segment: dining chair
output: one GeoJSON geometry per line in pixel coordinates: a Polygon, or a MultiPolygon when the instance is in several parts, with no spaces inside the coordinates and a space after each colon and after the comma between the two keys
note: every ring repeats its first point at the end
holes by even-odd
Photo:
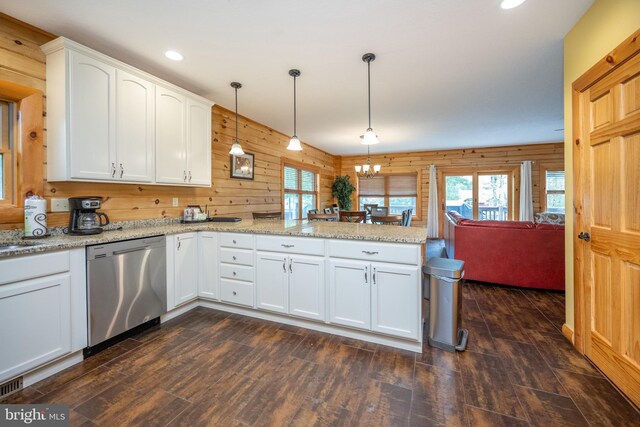
{"type": "Polygon", "coordinates": [[[323,210],[325,214],[331,214],[332,212],[331,208],[324,208],[324,210],[323,210]]]}
{"type": "Polygon", "coordinates": [[[318,214],[318,210],[316,209],[310,209],[309,211],[308,209],[308,214],[318,214]]]}
{"type": "Polygon", "coordinates": [[[385,216],[389,216],[388,207],[373,207],[371,211],[371,217],[373,221],[373,217],[385,216]]]}
{"type": "Polygon", "coordinates": [[[282,212],[253,212],[252,215],[253,215],[253,219],[282,219],[282,212]]]}
{"type": "Polygon", "coordinates": [[[390,225],[402,225],[402,215],[385,215],[381,216],[372,216],[371,218],[371,222],[375,224],[390,225]]]}
{"type": "Polygon", "coordinates": [[[378,206],[378,204],[364,204],[364,209],[366,213],[367,217],[366,218],[368,222],[371,218],[371,213],[372,209],[378,206]]]}
{"type": "Polygon", "coordinates": [[[410,226],[412,218],[412,209],[407,209],[402,211],[402,225],[406,227],[410,226]]]}
{"type": "Polygon", "coordinates": [[[332,206],[332,210],[334,214],[338,214],[339,210],[339,207],[338,206],[334,206],[333,208],[332,206]]]}
{"type": "Polygon", "coordinates": [[[319,213],[315,213],[315,214],[310,212],[307,217],[308,221],[323,221],[334,222],[338,220],[338,215],[334,213],[329,214],[319,213]]]}
{"type": "Polygon", "coordinates": [[[398,226],[402,225],[402,215],[388,215],[384,216],[372,216],[372,224],[393,225],[398,225],[398,226]]]}
{"type": "Polygon", "coordinates": [[[339,211],[339,219],[341,222],[345,222],[364,223],[366,220],[366,211],[339,211]]]}

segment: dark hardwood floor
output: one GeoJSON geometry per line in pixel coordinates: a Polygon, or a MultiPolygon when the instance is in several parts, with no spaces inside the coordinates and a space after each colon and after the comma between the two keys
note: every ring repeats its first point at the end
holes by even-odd
{"type": "Polygon", "coordinates": [[[72,407],[71,426],[191,426],[330,426],[353,425],[376,426],[486,425],[491,426],[640,425],[640,414],[559,333],[564,317],[564,297],[560,294],[467,283],[463,287],[463,325],[470,330],[468,351],[454,354],[425,346],[423,354],[414,353],[201,308],[120,343],[60,373],[8,397],[3,403],[66,403],[72,407]]]}

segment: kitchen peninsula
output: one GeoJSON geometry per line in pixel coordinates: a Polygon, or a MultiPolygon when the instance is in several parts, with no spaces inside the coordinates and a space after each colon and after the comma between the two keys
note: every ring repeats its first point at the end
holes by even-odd
{"type": "Polygon", "coordinates": [[[67,237],[60,229],[53,229],[51,237],[35,241],[22,241],[17,231],[0,232],[0,283],[4,292],[0,297],[0,308],[6,308],[25,321],[17,322],[21,331],[3,330],[2,339],[15,354],[3,359],[0,369],[0,381],[24,374],[26,386],[81,360],[81,350],[87,346],[86,261],[85,247],[153,236],[166,236],[167,312],[160,320],[164,322],[197,307],[205,307],[419,352],[422,348],[422,272],[426,232],[424,228],[330,222],[260,220],[235,223],[204,223],[182,224],[173,220],[149,220],[117,223],[100,235],[67,237]],[[20,336],[34,336],[39,344],[26,353],[19,344],[20,336]],[[46,307],[48,319],[37,315],[46,307]]]}

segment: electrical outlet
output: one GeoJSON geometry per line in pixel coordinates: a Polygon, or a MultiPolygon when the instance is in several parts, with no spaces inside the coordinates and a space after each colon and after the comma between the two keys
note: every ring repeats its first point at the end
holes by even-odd
{"type": "Polygon", "coordinates": [[[60,212],[69,211],[69,203],[67,198],[52,198],[51,201],[51,212],[60,212]]]}
{"type": "Polygon", "coordinates": [[[172,200],[172,207],[178,207],[179,205],[179,199],[176,197],[175,196],[172,200]]]}

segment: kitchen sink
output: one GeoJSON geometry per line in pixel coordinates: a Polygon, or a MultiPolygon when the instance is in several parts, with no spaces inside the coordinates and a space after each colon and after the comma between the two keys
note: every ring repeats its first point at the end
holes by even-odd
{"type": "Polygon", "coordinates": [[[4,251],[15,250],[25,247],[37,246],[41,243],[29,242],[17,242],[15,243],[0,243],[0,251],[4,251]]]}

